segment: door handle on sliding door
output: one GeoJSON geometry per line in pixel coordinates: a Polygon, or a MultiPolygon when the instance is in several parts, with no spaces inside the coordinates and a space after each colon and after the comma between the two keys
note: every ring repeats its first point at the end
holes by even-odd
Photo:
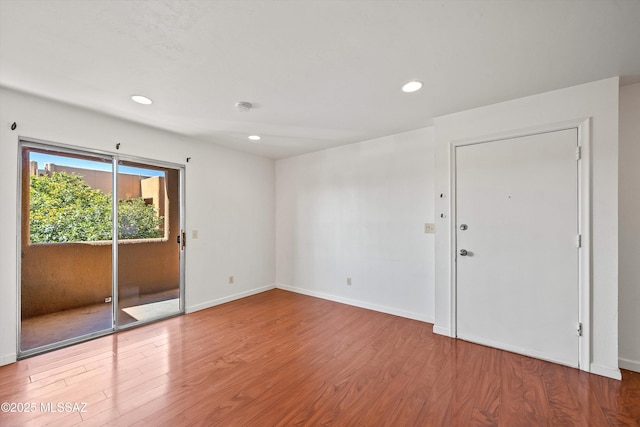
{"type": "Polygon", "coordinates": [[[177,237],[177,242],[180,246],[180,251],[184,250],[186,243],[185,241],[186,239],[184,230],[181,229],[179,234],[177,237]]]}

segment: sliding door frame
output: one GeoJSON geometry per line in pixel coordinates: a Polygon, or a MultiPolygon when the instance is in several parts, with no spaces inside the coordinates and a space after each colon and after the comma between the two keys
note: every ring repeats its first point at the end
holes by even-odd
{"type": "Polygon", "coordinates": [[[120,161],[127,161],[159,167],[173,169],[178,171],[178,204],[180,236],[184,239],[185,221],[185,165],[94,149],[49,141],[35,138],[19,136],[18,140],[18,166],[17,193],[20,197],[20,203],[17,203],[17,231],[16,235],[17,261],[17,309],[16,314],[17,320],[16,352],[19,359],[61,348],[127,329],[184,314],[185,310],[185,245],[181,243],[179,253],[179,310],[176,314],[146,322],[136,322],[132,324],[118,326],[118,313],[119,309],[118,298],[118,205],[117,200],[118,166],[120,161]],[[85,155],[112,161],[112,195],[114,200],[112,214],[112,293],[111,297],[112,311],[112,328],[49,344],[26,351],[21,351],[22,315],[22,238],[23,202],[22,198],[23,184],[23,152],[24,148],[31,148],[56,151],[63,154],[85,155]]]}
{"type": "MultiPolygon", "coordinates": [[[[113,292],[112,297],[115,302],[113,306],[114,313],[113,317],[114,327],[114,332],[131,328],[181,315],[185,313],[185,254],[185,249],[186,245],[180,243],[179,258],[179,310],[176,314],[146,322],[136,322],[129,324],[118,326],[118,271],[118,242],[117,221],[114,219],[113,242],[113,257],[112,268],[113,292]]],[[[178,195],[179,235],[181,239],[185,238],[185,207],[185,166],[178,164],[133,156],[112,153],[114,165],[114,185],[117,184],[117,179],[119,163],[121,161],[131,162],[177,170],[178,172],[178,195]]],[[[117,203],[114,203],[114,217],[117,218],[117,203]]],[[[113,194],[117,194],[116,189],[113,194]]]]}

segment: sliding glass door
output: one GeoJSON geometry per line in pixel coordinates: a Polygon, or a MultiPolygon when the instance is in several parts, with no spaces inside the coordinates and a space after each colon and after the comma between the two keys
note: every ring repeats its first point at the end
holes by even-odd
{"type": "Polygon", "coordinates": [[[120,161],[118,165],[118,293],[118,304],[117,323],[120,327],[158,319],[180,313],[180,258],[184,247],[177,240],[181,236],[180,209],[180,174],[178,169],[151,165],[147,163],[120,161]]]}
{"type": "Polygon", "coordinates": [[[112,231],[113,227],[111,198],[113,177],[112,159],[108,157],[26,145],[22,148],[21,237],[21,290],[20,354],[28,354],[71,342],[79,337],[89,337],[113,331],[112,288],[112,231]]]}
{"type": "Polygon", "coordinates": [[[23,357],[109,333],[121,328],[137,325],[182,313],[184,246],[177,241],[182,235],[183,223],[182,183],[183,169],[178,166],[121,157],[105,153],[86,152],[59,145],[49,145],[31,141],[21,141],[21,184],[20,247],[21,255],[19,355],[23,357]]]}

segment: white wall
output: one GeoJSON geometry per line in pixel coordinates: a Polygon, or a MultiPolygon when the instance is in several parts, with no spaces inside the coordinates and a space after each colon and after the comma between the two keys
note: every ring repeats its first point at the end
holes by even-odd
{"type": "MultiPolygon", "coordinates": [[[[451,141],[480,137],[498,133],[541,126],[565,121],[591,117],[592,121],[592,256],[592,349],[590,371],[615,378],[620,376],[618,368],[618,154],[618,77],[590,83],[436,118],[435,123],[436,153],[436,193],[451,194],[449,179],[450,173],[449,145],[451,141]]],[[[451,283],[449,270],[451,251],[448,231],[450,226],[449,198],[436,201],[436,217],[442,212],[447,217],[438,220],[436,238],[436,306],[434,331],[448,335],[456,334],[451,329],[451,283]]]]}
{"type": "Polygon", "coordinates": [[[122,144],[119,153],[163,161],[186,164],[186,225],[189,238],[193,229],[199,230],[199,239],[187,239],[186,268],[186,311],[192,311],[273,287],[275,280],[275,186],[275,166],[272,160],[232,151],[186,137],[146,127],[81,109],[5,89],[0,89],[0,204],[0,365],[14,361],[16,356],[17,290],[19,273],[17,267],[18,152],[18,135],[114,153],[116,141],[122,144]],[[235,275],[235,285],[227,285],[229,275],[235,275]],[[10,124],[15,121],[18,126],[15,132],[10,130],[10,124]],[[188,164],[184,161],[189,155],[192,159],[188,164]]]}
{"type": "Polygon", "coordinates": [[[620,367],[640,372],[640,183],[640,84],[620,87],[620,113],[619,194],[619,292],[620,328],[619,333],[620,345],[619,349],[620,367]]]}
{"type": "MultiPolygon", "coordinates": [[[[437,332],[449,334],[449,281],[448,200],[435,197],[442,192],[449,195],[448,141],[592,116],[593,168],[593,371],[615,377],[618,364],[618,276],[618,178],[618,79],[609,79],[438,118],[434,127],[276,161],[260,158],[76,108],[0,88],[0,198],[6,202],[0,203],[0,365],[15,360],[16,344],[17,233],[18,135],[113,152],[116,141],[122,143],[121,153],[178,163],[191,156],[186,168],[187,231],[198,229],[199,239],[188,239],[186,293],[188,312],[270,288],[276,280],[282,288],[431,322],[437,332]],[[434,252],[434,236],[422,233],[425,222],[437,222],[434,252]],[[227,285],[228,275],[235,275],[236,285],[227,285]],[[14,120],[19,126],[15,132],[8,128],[14,120]],[[352,287],[345,286],[346,276],[352,277],[352,287]]],[[[635,370],[640,360],[640,319],[639,220],[640,144],[638,140],[640,84],[622,88],[620,100],[620,365],[635,370]]]]}
{"type": "Polygon", "coordinates": [[[433,322],[434,275],[433,256],[434,234],[424,234],[424,223],[434,223],[433,201],[434,152],[432,127],[276,161],[276,266],[278,287],[411,318],[433,322]],[[352,286],[346,286],[346,277],[352,277],[352,286]]]}

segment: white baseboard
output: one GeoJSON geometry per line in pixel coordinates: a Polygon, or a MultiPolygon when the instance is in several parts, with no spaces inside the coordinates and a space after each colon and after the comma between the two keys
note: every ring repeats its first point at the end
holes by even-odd
{"type": "Polygon", "coordinates": [[[640,373],[640,361],[637,361],[621,358],[619,360],[619,367],[623,369],[634,371],[640,373]]]}
{"type": "Polygon", "coordinates": [[[619,369],[604,366],[593,363],[591,363],[589,372],[595,374],[607,377],[618,380],[622,380],[622,375],[619,369]]]}
{"type": "Polygon", "coordinates": [[[345,304],[384,313],[429,323],[433,323],[434,319],[420,314],[379,305],[351,299],[316,291],[280,284],[276,284],[276,288],[288,291],[315,297],[345,304]]]}
{"type": "Polygon", "coordinates": [[[433,333],[436,334],[454,338],[456,337],[452,337],[451,332],[449,328],[442,327],[434,324],[433,329],[433,333]]]}
{"type": "Polygon", "coordinates": [[[222,304],[256,294],[277,288],[275,284],[271,284],[263,287],[256,288],[220,298],[184,308],[186,313],[190,313],[198,311],[222,304]]]}
{"type": "Polygon", "coordinates": [[[17,354],[15,353],[9,353],[11,354],[7,354],[0,356],[0,366],[6,365],[17,362],[17,354]]]}

